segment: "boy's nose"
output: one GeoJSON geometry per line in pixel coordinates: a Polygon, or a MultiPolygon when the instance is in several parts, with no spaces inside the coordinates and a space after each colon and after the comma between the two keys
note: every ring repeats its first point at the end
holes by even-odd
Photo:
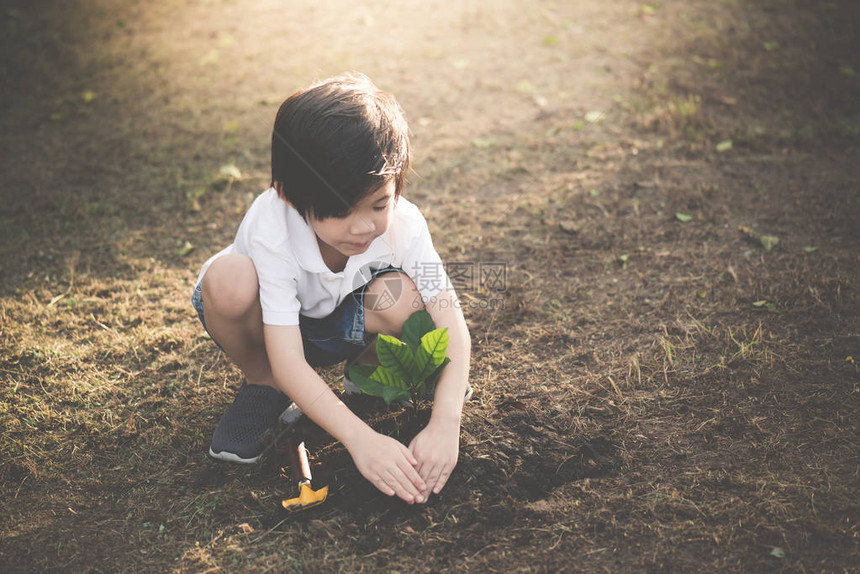
{"type": "Polygon", "coordinates": [[[375,224],[371,219],[364,217],[359,216],[353,223],[351,230],[352,235],[362,235],[374,232],[376,228],[375,224]]]}

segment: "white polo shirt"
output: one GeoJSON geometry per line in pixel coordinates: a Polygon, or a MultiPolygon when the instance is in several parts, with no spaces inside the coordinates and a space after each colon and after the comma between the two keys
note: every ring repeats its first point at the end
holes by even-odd
{"type": "Polygon", "coordinates": [[[394,266],[403,269],[415,284],[426,303],[446,286],[451,288],[440,257],[433,246],[426,220],[415,205],[402,197],[397,200],[392,223],[387,231],[372,242],[364,253],[349,257],[343,272],[332,272],[324,263],[314,231],[298,212],[279,198],[275,189],[271,188],[257,197],[243,219],[233,243],[205,262],[198,277],[198,284],[213,260],[226,253],[239,253],[249,256],[255,264],[260,285],[260,296],[264,325],[299,325],[299,314],[314,318],[325,318],[353,291],[370,281],[370,270],[394,266]]]}

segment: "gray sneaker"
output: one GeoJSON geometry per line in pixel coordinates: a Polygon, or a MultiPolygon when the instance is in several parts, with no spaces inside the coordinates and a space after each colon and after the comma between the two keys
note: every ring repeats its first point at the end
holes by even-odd
{"type": "Polygon", "coordinates": [[[292,404],[288,397],[274,388],[267,386],[250,384],[244,382],[232,404],[220,420],[213,434],[209,454],[214,458],[227,461],[248,464],[256,463],[260,460],[277,427],[279,419],[292,404]]]}

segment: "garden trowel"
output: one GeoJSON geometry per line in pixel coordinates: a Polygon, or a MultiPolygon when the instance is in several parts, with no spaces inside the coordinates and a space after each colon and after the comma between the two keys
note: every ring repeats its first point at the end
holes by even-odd
{"type": "Polygon", "coordinates": [[[307,509],[318,505],[325,501],[328,491],[328,485],[315,490],[312,485],[312,477],[307,452],[304,441],[300,441],[295,434],[291,433],[287,438],[288,446],[291,462],[292,475],[298,486],[298,497],[283,500],[282,505],[288,512],[295,512],[307,509]]]}

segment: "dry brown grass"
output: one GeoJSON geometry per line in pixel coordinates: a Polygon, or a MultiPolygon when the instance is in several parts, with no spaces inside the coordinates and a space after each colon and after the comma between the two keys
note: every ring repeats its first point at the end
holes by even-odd
{"type": "MultiPolygon", "coordinates": [[[[14,3],[4,9],[0,135],[0,454],[0,571],[402,571],[852,571],[858,560],[858,398],[860,391],[857,193],[857,37],[849,2],[665,2],[651,6],[628,2],[445,4],[393,8],[378,2],[323,10],[309,2],[290,3],[289,16],[272,3],[232,1],[125,3],[14,3]],[[276,448],[263,464],[247,468],[213,462],[205,453],[213,426],[232,398],[240,376],[202,333],[188,301],[198,265],[230,239],[246,206],[268,183],[268,130],[280,98],[310,80],[349,68],[363,70],[400,97],[412,121],[417,168],[407,193],[427,214],[438,248],[447,261],[507,264],[504,293],[478,281],[461,294],[474,342],[472,380],[477,393],[464,414],[460,462],[444,493],[418,508],[384,498],[362,479],[341,446],[309,424],[311,451],[332,470],[332,494],[324,506],[296,517],[281,514],[279,503],[291,490],[280,474],[288,459],[276,448]],[[780,245],[765,252],[760,235],[779,235],[780,245]],[[241,177],[218,177],[219,167],[236,164],[241,177]],[[730,138],[732,150],[717,152],[715,145],[730,138]]],[[[369,423],[406,441],[428,415],[357,400],[353,405],[369,423]]],[[[323,374],[336,384],[337,368],[323,374]]]]}

